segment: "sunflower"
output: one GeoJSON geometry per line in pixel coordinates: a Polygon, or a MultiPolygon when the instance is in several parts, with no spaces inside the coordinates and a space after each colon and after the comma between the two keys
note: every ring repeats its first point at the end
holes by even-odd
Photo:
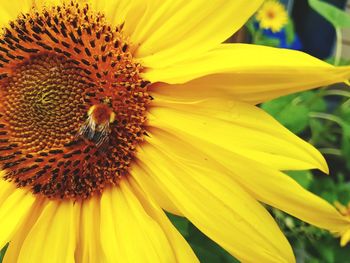
{"type": "Polygon", "coordinates": [[[269,29],[273,32],[277,32],[281,31],[283,27],[287,24],[288,20],[288,15],[286,10],[284,6],[277,0],[267,0],[259,10],[256,15],[256,18],[259,23],[260,27],[264,29],[269,29]]]}
{"type": "Polygon", "coordinates": [[[211,1],[133,1],[92,1],[2,1],[0,22],[3,29],[0,40],[0,162],[2,170],[0,184],[0,246],[9,245],[3,262],[199,262],[194,253],[166,216],[163,210],[188,218],[204,233],[241,261],[248,262],[295,262],[292,249],[277,225],[261,203],[272,205],[317,226],[342,235],[350,230],[350,222],[325,201],[305,190],[281,171],[286,170],[318,168],[327,173],[327,165],[318,151],[291,133],[255,105],[278,96],[346,80],[350,75],[350,67],[334,67],[303,53],[251,45],[221,43],[242,26],[261,4],[261,0],[211,1]]]}

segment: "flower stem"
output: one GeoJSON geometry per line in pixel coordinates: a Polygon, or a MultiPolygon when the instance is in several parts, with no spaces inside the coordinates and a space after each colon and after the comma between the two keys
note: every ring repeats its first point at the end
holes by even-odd
{"type": "Polygon", "coordinates": [[[334,65],[337,66],[340,64],[341,57],[342,53],[342,34],[340,26],[335,28],[336,34],[336,47],[335,56],[334,65]]]}
{"type": "Polygon", "coordinates": [[[342,154],[341,150],[334,148],[320,148],[319,151],[323,154],[334,155],[338,156],[342,156],[342,154]]]}
{"type": "Polygon", "coordinates": [[[350,92],[343,90],[326,90],[323,95],[326,96],[341,96],[350,98],[350,92]]]}
{"type": "Polygon", "coordinates": [[[317,118],[327,120],[332,121],[336,123],[340,126],[342,127],[343,125],[343,121],[338,117],[334,115],[325,113],[317,112],[311,112],[310,111],[309,116],[313,118],[317,118]]]}

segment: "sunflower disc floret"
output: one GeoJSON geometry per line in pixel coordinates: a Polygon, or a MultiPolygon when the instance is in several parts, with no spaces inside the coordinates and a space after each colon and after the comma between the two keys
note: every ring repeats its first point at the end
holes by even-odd
{"type": "Polygon", "coordinates": [[[148,83],[139,76],[142,67],[134,61],[128,43],[122,32],[122,26],[113,28],[107,24],[103,15],[90,11],[89,6],[73,3],[45,9],[40,12],[32,12],[22,15],[5,29],[0,40],[0,140],[0,165],[6,172],[5,178],[16,183],[18,187],[28,187],[36,194],[40,194],[53,198],[83,199],[100,192],[108,185],[116,185],[120,177],[126,176],[137,144],[141,142],[144,134],[145,111],[150,100],[147,90],[148,83]]]}

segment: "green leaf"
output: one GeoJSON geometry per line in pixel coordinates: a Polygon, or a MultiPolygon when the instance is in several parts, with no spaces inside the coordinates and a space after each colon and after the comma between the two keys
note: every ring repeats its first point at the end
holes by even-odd
{"type": "Polygon", "coordinates": [[[342,189],[342,187],[338,187],[337,200],[343,204],[348,204],[350,200],[350,194],[349,185],[346,185],[346,183],[342,189]]]}
{"type": "Polygon", "coordinates": [[[181,234],[184,236],[187,241],[191,246],[195,253],[202,263],[237,263],[239,262],[235,259],[228,253],[218,245],[207,237],[185,218],[171,214],[172,213],[167,213],[168,217],[181,234]]]}
{"type": "Polygon", "coordinates": [[[4,246],[0,252],[0,263],[2,263],[4,256],[8,247],[9,243],[8,242],[5,246],[5,248],[4,246]]]}
{"type": "Polygon", "coordinates": [[[254,35],[256,32],[256,30],[254,26],[254,20],[252,19],[250,19],[245,25],[251,35],[254,35]]]}
{"type": "Polygon", "coordinates": [[[182,235],[182,236],[186,237],[188,236],[188,232],[189,222],[186,218],[174,215],[170,213],[167,213],[167,215],[170,220],[173,224],[178,230],[182,235]]]}
{"type": "Polygon", "coordinates": [[[303,105],[307,105],[310,111],[318,111],[323,112],[327,110],[327,104],[322,96],[322,90],[318,90],[314,91],[306,91],[301,93],[300,92],[298,96],[301,101],[302,101],[303,105]]]}
{"type": "Polygon", "coordinates": [[[315,247],[318,251],[325,263],[334,263],[334,250],[333,250],[325,244],[319,243],[318,243],[316,247],[315,247]]]}
{"type": "Polygon", "coordinates": [[[311,185],[310,190],[323,198],[332,204],[336,201],[338,201],[337,186],[331,177],[332,176],[323,176],[318,178],[312,182],[312,187],[311,185]]]}
{"type": "Polygon", "coordinates": [[[286,96],[264,103],[261,107],[266,111],[273,116],[283,125],[295,133],[300,133],[308,126],[309,116],[308,117],[309,110],[306,106],[300,103],[295,103],[296,94],[286,96]]]}
{"type": "Polygon", "coordinates": [[[207,237],[191,223],[189,226],[189,236],[187,239],[200,261],[202,263],[240,263],[222,248],[214,242],[207,237]]]}
{"type": "Polygon", "coordinates": [[[223,262],[220,255],[216,254],[204,247],[194,244],[191,245],[192,248],[195,252],[200,261],[200,262],[221,263],[223,262]]]}
{"type": "Polygon", "coordinates": [[[346,262],[350,257],[350,246],[348,245],[345,247],[341,247],[337,244],[339,243],[333,243],[333,248],[332,246],[334,253],[334,258],[335,256],[334,262],[346,262]]]}
{"type": "Polygon", "coordinates": [[[343,130],[342,137],[342,143],[341,148],[344,158],[347,160],[346,165],[349,170],[350,168],[350,124],[343,122],[342,127],[342,132],[343,130]]]}
{"type": "MultiPolygon", "coordinates": [[[[350,65],[350,60],[346,58],[340,58],[340,61],[338,62],[338,66],[345,66],[350,65]]],[[[335,56],[332,56],[327,59],[324,61],[326,62],[333,65],[335,64],[335,56]]]]}
{"type": "Polygon", "coordinates": [[[260,107],[274,117],[283,125],[293,132],[298,134],[304,131],[310,124],[310,120],[309,113],[316,111],[324,111],[327,109],[327,105],[324,99],[321,94],[321,90],[315,91],[308,91],[281,97],[264,103],[260,107]]]}
{"type": "Polygon", "coordinates": [[[287,107],[281,111],[279,115],[279,119],[284,121],[281,121],[285,126],[295,133],[299,133],[305,130],[306,127],[308,126],[309,116],[308,117],[309,109],[304,105],[294,105],[290,107],[287,107]]]}
{"type": "Polygon", "coordinates": [[[338,8],[332,5],[322,1],[318,0],[309,0],[309,3],[311,7],[331,23],[334,27],[339,28],[350,27],[350,15],[338,8]]]}
{"type": "Polygon", "coordinates": [[[303,171],[291,171],[285,172],[302,186],[307,189],[308,189],[311,184],[313,181],[313,175],[310,171],[307,170],[303,171]]]}
{"type": "Polygon", "coordinates": [[[272,38],[261,36],[260,37],[260,38],[255,39],[254,44],[259,45],[269,46],[274,47],[279,47],[280,43],[280,40],[276,38],[272,38]]]}
{"type": "Polygon", "coordinates": [[[288,22],[286,26],[285,27],[286,36],[286,40],[289,45],[293,43],[295,39],[295,31],[293,21],[290,19],[288,19],[288,22]]]}
{"type": "Polygon", "coordinates": [[[318,119],[314,118],[316,119],[310,119],[309,126],[310,126],[311,134],[311,141],[313,145],[320,145],[324,146],[324,145],[332,147],[332,145],[336,145],[337,140],[339,136],[332,131],[331,123],[326,123],[322,120],[318,119]]]}

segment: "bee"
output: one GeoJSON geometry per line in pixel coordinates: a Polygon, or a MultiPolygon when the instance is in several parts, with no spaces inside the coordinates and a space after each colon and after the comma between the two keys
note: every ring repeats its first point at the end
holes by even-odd
{"type": "Polygon", "coordinates": [[[104,103],[99,103],[101,104],[96,104],[90,107],[87,113],[87,118],[85,122],[81,127],[78,132],[77,136],[89,141],[93,143],[98,147],[100,147],[108,142],[111,131],[110,126],[115,120],[115,114],[108,104],[104,103]]]}

